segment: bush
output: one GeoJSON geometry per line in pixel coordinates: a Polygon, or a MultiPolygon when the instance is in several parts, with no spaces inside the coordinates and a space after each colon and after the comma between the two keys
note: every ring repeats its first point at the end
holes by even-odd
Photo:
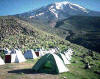
{"type": "Polygon", "coordinates": [[[63,52],[67,50],[68,49],[66,45],[59,44],[61,45],[58,46],[60,50],[60,52],[63,52]]]}
{"type": "Polygon", "coordinates": [[[94,64],[93,60],[91,56],[86,56],[84,59],[85,63],[94,64]]]}
{"type": "Polygon", "coordinates": [[[54,48],[55,46],[53,42],[48,42],[48,47],[50,48],[54,48]]]}
{"type": "Polygon", "coordinates": [[[4,60],[5,56],[4,51],[0,51],[0,55],[4,60]]]}

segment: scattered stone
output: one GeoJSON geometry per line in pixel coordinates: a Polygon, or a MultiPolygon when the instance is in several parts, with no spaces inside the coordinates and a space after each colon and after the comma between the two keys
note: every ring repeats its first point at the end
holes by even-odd
{"type": "Polygon", "coordinates": [[[91,65],[90,67],[89,63],[85,65],[85,69],[91,69],[91,65]]]}
{"type": "Polygon", "coordinates": [[[67,77],[63,77],[63,79],[67,79],[67,77]]]}

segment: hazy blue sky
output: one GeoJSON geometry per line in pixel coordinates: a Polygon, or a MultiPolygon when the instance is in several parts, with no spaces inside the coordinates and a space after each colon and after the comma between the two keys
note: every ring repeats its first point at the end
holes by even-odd
{"type": "Polygon", "coordinates": [[[0,16],[9,15],[17,14],[29,11],[40,7],[43,6],[56,2],[63,1],[70,1],[70,2],[78,4],[86,8],[97,11],[100,11],[100,0],[0,0],[0,16]]]}

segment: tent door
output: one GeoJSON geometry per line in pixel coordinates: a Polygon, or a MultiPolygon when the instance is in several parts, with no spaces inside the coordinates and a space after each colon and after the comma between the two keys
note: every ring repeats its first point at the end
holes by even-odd
{"type": "Polygon", "coordinates": [[[11,63],[11,55],[6,55],[5,58],[5,63],[11,63]]]}
{"type": "Polygon", "coordinates": [[[36,55],[39,56],[39,52],[35,52],[36,55]]]}

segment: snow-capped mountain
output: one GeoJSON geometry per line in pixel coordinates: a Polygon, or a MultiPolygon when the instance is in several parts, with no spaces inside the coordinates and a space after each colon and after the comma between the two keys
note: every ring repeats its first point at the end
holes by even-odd
{"type": "MultiPolygon", "coordinates": [[[[40,21],[44,23],[48,23],[50,26],[54,26],[58,20],[62,20],[68,18],[68,17],[78,15],[78,16],[81,15],[87,16],[90,15],[94,15],[94,12],[92,12],[89,10],[83,7],[76,4],[74,4],[69,2],[63,1],[65,2],[57,2],[53,4],[47,5],[49,6],[41,7],[41,8],[36,10],[32,10],[32,11],[17,15],[18,16],[25,19],[30,20],[31,20],[31,22],[34,20],[36,20],[40,22],[40,21]]],[[[96,12],[95,15],[97,15],[96,12]]]]}

